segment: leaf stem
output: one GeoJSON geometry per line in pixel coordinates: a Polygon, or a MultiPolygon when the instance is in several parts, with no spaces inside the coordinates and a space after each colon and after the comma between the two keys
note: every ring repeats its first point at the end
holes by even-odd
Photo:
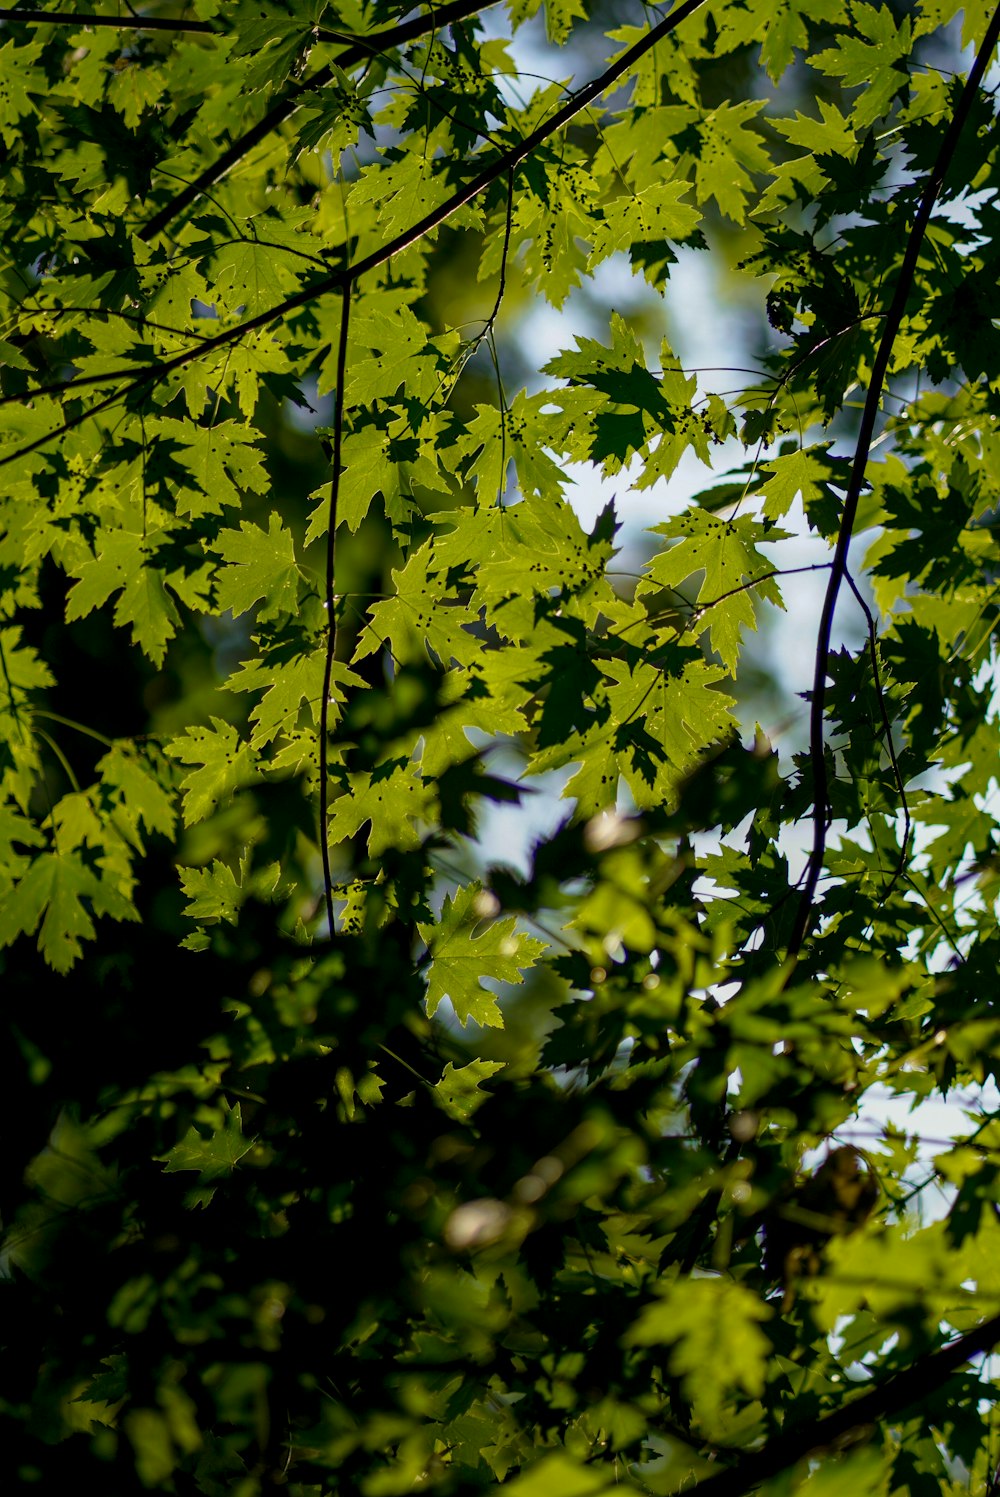
{"type": "Polygon", "coordinates": [[[32,706],[31,712],[32,718],[41,717],[72,729],[93,739],[110,749],[115,748],[115,741],[79,722],[56,713],[32,706]]]}

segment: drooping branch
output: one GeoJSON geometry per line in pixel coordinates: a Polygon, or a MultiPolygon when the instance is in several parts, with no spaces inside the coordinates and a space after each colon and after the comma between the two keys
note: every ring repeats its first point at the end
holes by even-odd
{"type": "Polygon", "coordinates": [[[788,947],[789,956],[796,958],[808,933],[815,895],[824,862],[830,804],[824,733],[827,677],[832,641],[832,629],[839,594],[847,573],[848,556],[885,379],[895,339],[899,332],[914,281],[918,259],[934,206],[1000,33],[1000,9],[997,5],[918,203],[872,368],[817,636],[810,720],[810,759],[813,782],[813,842],[788,947]]]}
{"type": "Polygon", "coordinates": [[[715,1474],[690,1489],[693,1497],[747,1497],[753,1489],[811,1454],[843,1442],[854,1432],[902,1412],[935,1393],[952,1373],[977,1354],[988,1353],[1000,1340],[1000,1314],[941,1349],[917,1360],[913,1365],[822,1418],[796,1427],[786,1427],[762,1448],[746,1455],[737,1465],[715,1474]]]}
{"type": "MultiPolygon", "coordinates": [[[[325,65],[309,78],[294,86],[294,90],[274,103],[257,123],[232,142],[218,158],[180,191],[143,226],[138,237],[147,242],[152,239],[306,102],[309,96],[333,80],[334,65],[325,65]]],[[[450,0],[445,5],[431,8],[431,13],[363,37],[346,33],[329,33],[346,47],[336,60],[336,67],[347,69],[372,56],[392,50],[450,23],[480,13],[486,6],[476,0],[450,0]]]]}
{"type": "Polygon", "coordinates": [[[361,258],[314,281],[277,304],[135,376],[129,368],[74,379],[0,400],[1,405],[92,386],[127,381],[124,387],[45,434],[1,457],[0,468],[25,456],[120,401],[151,386],[189,364],[274,323],[325,294],[352,285],[365,273],[377,268],[445,223],[454,213],[500,179],[515,172],[534,151],[624,76],[650,49],[705,4],[707,0],[687,0],[532,131],[488,165],[415,224],[361,258]]]}

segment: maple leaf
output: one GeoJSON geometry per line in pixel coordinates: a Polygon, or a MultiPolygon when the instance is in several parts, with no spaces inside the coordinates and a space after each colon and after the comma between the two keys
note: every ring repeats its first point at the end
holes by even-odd
{"type": "Polygon", "coordinates": [[[430,517],[449,530],[434,541],[434,557],[440,568],[450,570],[475,565],[471,613],[482,607],[488,620],[509,636],[515,613],[530,619],[521,632],[529,635],[535,627],[535,597],[548,599],[559,588],[564,608],[592,623],[600,609],[612,609],[614,594],[605,577],[605,568],[616,553],[612,543],[618,525],[613,502],[601,512],[588,536],[571,505],[557,495],[544,495],[501,508],[485,506],[472,510],[443,512],[430,517]]]}
{"type": "Polygon", "coordinates": [[[773,575],[774,563],[758,549],[758,542],[785,539],[789,534],[741,515],[727,522],[704,510],[692,510],[653,529],[655,533],[678,542],[667,551],[659,554],[648,566],[649,583],[642,581],[637,593],[648,592],[651,584],[673,588],[697,572],[704,572],[696,600],[704,606],[711,643],[729,669],[733,669],[738,657],[742,628],[756,628],[754,593],[782,607],[781,595],[773,575]]]}
{"type": "Polygon", "coordinates": [[[795,49],[804,49],[809,43],[809,26],[837,20],[840,13],[836,0],[791,0],[783,6],[775,7],[767,0],[748,0],[743,9],[732,7],[721,17],[720,44],[727,49],[760,43],[761,60],[771,80],[776,84],[794,59],[795,49]]]}
{"type": "Polygon", "coordinates": [[[30,864],[33,856],[27,849],[45,847],[45,837],[38,827],[25,816],[9,805],[0,805],[0,896],[6,893],[30,864]]]}
{"type": "Polygon", "coordinates": [[[216,1116],[202,1124],[203,1131],[192,1124],[181,1140],[163,1155],[158,1156],[167,1172],[197,1171],[204,1181],[217,1180],[231,1174],[239,1162],[253,1147],[253,1141],[243,1135],[241,1105],[238,1101],[232,1107],[223,1102],[216,1116]]]}
{"type": "Polygon", "coordinates": [[[89,907],[99,892],[99,881],[80,854],[44,851],[37,854],[21,878],[0,903],[0,947],[10,945],[20,934],[31,935],[39,927],[38,946],[46,962],[58,972],[66,972],[80,956],[82,941],[94,937],[94,927],[89,907]]]}
{"type": "MultiPolygon", "coordinates": [[[[402,520],[409,514],[410,506],[402,492],[403,480],[389,431],[373,423],[345,435],[342,449],[342,473],[338,491],[337,523],[355,532],[369,512],[376,497],[381,493],[386,513],[393,519],[402,520]]],[[[328,484],[311,496],[318,501],[305,535],[307,544],[327,532],[330,494],[328,484]]]]}
{"type": "Polygon", "coordinates": [[[592,265],[616,251],[630,249],[634,244],[655,243],[668,239],[678,240],[688,237],[700,224],[701,216],[694,204],[680,201],[687,192],[689,184],[684,179],[637,189],[633,195],[619,197],[604,207],[605,231],[597,230],[593,238],[592,265]]]}
{"type": "Polygon", "coordinates": [[[449,599],[433,576],[437,569],[433,542],[427,542],[410,556],[405,565],[393,573],[394,596],[371,607],[367,624],[359,639],[354,658],[355,662],[388,645],[399,664],[423,661],[429,648],[446,668],[455,660],[462,665],[469,665],[480,653],[478,643],[465,626],[473,622],[474,616],[457,598],[449,599]]]}
{"type": "Polygon", "coordinates": [[[389,761],[381,765],[373,772],[347,775],[344,786],[345,792],[332,803],[327,832],[332,843],[354,836],[365,824],[370,822],[368,848],[372,856],[378,856],[390,847],[413,848],[419,844],[418,821],[428,815],[434,799],[434,786],[425,784],[416,766],[389,761]]]}
{"type": "Polygon", "coordinates": [[[759,490],[765,496],[764,515],[767,520],[781,519],[788,511],[797,496],[801,496],[803,506],[808,514],[817,502],[832,497],[832,486],[843,480],[840,465],[828,456],[829,444],[821,444],[811,448],[802,448],[782,454],[769,460],[759,490]]]}
{"type": "Polygon", "coordinates": [[[859,2],[852,6],[852,23],[862,35],[840,35],[835,46],[812,55],[808,63],[828,76],[839,78],[845,87],[863,86],[855,104],[851,119],[862,127],[868,126],[885,113],[896,94],[906,87],[907,74],[899,65],[909,54],[912,41],[910,17],[903,17],[898,24],[890,9],[864,4],[859,2]]]}
{"type": "Polygon", "coordinates": [[[31,704],[36,692],[53,685],[54,679],[51,671],[34,649],[23,643],[21,626],[0,628],[0,786],[5,796],[10,796],[23,811],[27,810],[41,765],[38,741],[31,731],[31,704]]]}
{"type": "Polygon", "coordinates": [[[631,667],[624,660],[606,660],[603,669],[616,683],[607,688],[606,695],[630,787],[640,804],[672,803],[682,779],[693,769],[702,750],[725,737],[732,728],[731,699],[718,689],[718,682],[726,676],[726,669],[679,651],[675,660],[667,650],[662,666],[644,660],[631,667]]]}
{"type": "Polygon", "coordinates": [[[771,1316],[772,1310],[744,1285],[719,1279],[664,1285],[662,1295],[646,1306],[626,1333],[625,1340],[632,1345],[670,1345],[672,1369],[683,1380],[691,1395],[697,1391],[707,1410],[716,1414],[721,1407],[724,1387],[739,1385],[752,1397],[762,1391],[771,1344],[759,1326],[771,1316]],[[725,1334],[713,1334],[709,1327],[719,1330],[724,1323],[725,1334]]]}
{"type": "Polygon", "coordinates": [[[181,886],[189,901],[184,910],[184,914],[195,920],[211,923],[222,920],[234,925],[237,923],[242,892],[239,881],[227,865],[216,858],[209,869],[185,868],[180,870],[181,886]]]}
{"type": "MultiPolygon", "coordinates": [[[[373,401],[393,396],[402,386],[408,398],[429,403],[437,392],[445,361],[406,299],[412,295],[406,287],[393,292],[388,291],[380,303],[365,309],[361,315],[352,317],[350,328],[349,363],[350,381],[345,390],[352,405],[370,405],[373,401]]],[[[452,351],[458,339],[451,340],[452,351]]]]}
{"type": "Polygon", "coordinates": [[[171,836],[175,830],[176,818],[174,796],[153,771],[148,760],[140,752],[118,743],[98,763],[96,767],[104,782],[116,790],[131,823],[136,827],[141,823],[149,831],[171,836]]]}
{"type": "Polygon", "coordinates": [[[94,556],[72,569],[77,580],[66,598],[66,621],[72,622],[106,603],[113,593],[119,592],[114,611],[115,625],[131,624],[133,638],[156,665],[162,664],[168,643],[175,635],[179,619],[176,607],[165,590],[165,574],[151,563],[165,532],[145,533],[122,528],[102,531],[97,540],[94,556]]]}
{"type": "Polygon", "coordinates": [[[204,263],[210,267],[213,290],[223,304],[231,310],[244,309],[251,314],[280,303],[289,283],[288,277],[282,274],[273,244],[259,244],[254,237],[233,240],[214,248],[204,263]]]}
{"type": "Polygon", "coordinates": [[[236,790],[252,782],[256,774],[256,759],[250,744],[241,740],[236,728],[220,719],[211,717],[211,727],[193,727],[166,745],[165,753],[183,764],[198,766],[182,779],[184,822],[191,825],[203,819],[228,800],[236,790]]]}
{"type": "MultiPolygon", "coordinates": [[[[571,32],[574,19],[585,17],[586,13],[583,0],[544,0],[546,31],[549,41],[556,44],[563,44],[571,32]]],[[[509,9],[513,26],[517,27],[536,14],[542,6],[543,0],[510,0],[509,9]]]]}
{"type": "Polygon", "coordinates": [[[724,103],[707,115],[698,127],[701,138],[701,149],[695,164],[695,190],[698,203],[714,198],[720,210],[738,224],[744,222],[748,196],[755,190],[751,172],[766,172],[772,164],[759,136],[748,125],[763,109],[763,104],[753,100],[744,100],[737,104],[724,103]]]}
{"type": "Polygon", "coordinates": [[[266,532],[250,522],[242,521],[239,530],[220,530],[214,544],[225,564],[216,579],[216,606],[220,612],[230,611],[237,616],[250,610],[256,603],[264,602],[257,615],[259,620],[274,619],[294,610],[298,590],[299,574],[292,535],[283,525],[279,516],[271,513],[266,532]]]}
{"type": "Polygon", "coordinates": [[[255,445],[258,434],[234,421],[223,421],[207,427],[195,426],[174,418],[159,417],[149,423],[151,431],[167,439],[175,460],[190,477],[193,486],[186,486],[178,492],[176,502],[178,513],[196,516],[221,513],[224,505],[238,506],[241,501],[241,490],[264,494],[269,486],[262,451],[255,445]]]}
{"type": "MultiPolygon", "coordinates": [[[[264,693],[251,715],[254,726],[250,742],[254,749],[264,747],[283,733],[289,733],[296,727],[303,703],[308,708],[311,724],[319,723],[323,680],[326,666],[325,647],[305,647],[300,639],[278,642],[260,656],[244,662],[227,680],[227,689],[235,692],[260,691],[264,693]]],[[[348,688],[364,686],[363,678],[338,661],[333,661],[331,675],[331,695],[335,702],[344,702],[348,688]]]]}
{"type": "MultiPolygon", "coordinates": [[[[592,817],[616,805],[619,783],[626,767],[616,735],[608,731],[606,723],[599,723],[588,731],[569,735],[563,740],[558,753],[558,763],[579,765],[563,787],[562,795],[575,801],[580,815],[584,817],[592,817]]],[[[531,760],[533,770],[541,770],[556,762],[555,754],[542,752],[531,760]]]]}
{"type": "Polygon", "coordinates": [[[0,50],[0,133],[9,148],[14,146],[18,137],[20,121],[34,113],[36,106],[32,98],[45,95],[44,73],[36,65],[42,57],[43,48],[40,43],[18,45],[13,41],[8,41],[0,50]]]}
{"type": "Polygon", "coordinates": [[[408,152],[398,152],[390,147],[377,165],[363,167],[360,177],[351,184],[349,199],[349,211],[364,218],[366,209],[374,209],[378,234],[388,239],[422,218],[444,201],[448,195],[447,176],[430,155],[408,152]]]}
{"type": "Polygon", "coordinates": [[[489,911],[495,902],[485,895],[481,885],[474,882],[445,899],[440,920],[434,925],[417,925],[431,955],[427,993],[427,1013],[431,1017],[445,998],[449,999],[462,1026],[471,1020],[487,1027],[503,1027],[503,1017],[495,994],[483,985],[483,978],[517,985],[524,982],[523,969],[532,966],[546,948],[544,942],[517,932],[515,917],[492,921],[489,911]]]}
{"type": "Polygon", "coordinates": [[[545,371],[569,380],[569,389],[545,392],[545,403],[561,412],[559,417],[548,416],[547,428],[549,445],[576,458],[600,462],[606,474],[618,473],[637,453],[647,458],[647,475],[639,482],[639,488],[670,474],[699,428],[691,420],[688,410],[697,382],[682,373],[666,339],[661,346],[662,371],[658,374],[648,369],[642,344],[619,314],[613,313],[610,321],[611,349],[592,339],[576,337],[577,349],[561,353],[546,364],[545,371]]]}
{"type": "Polygon", "coordinates": [[[505,1069],[504,1062],[476,1060],[462,1066],[455,1066],[451,1061],[446,1064],[440,1080],[435,1085],[434,1090],[439,1103],[447,1114],[457,1121],[466,1122],[489,1096],[480,1089],[483,1082],[505,1069]]]}

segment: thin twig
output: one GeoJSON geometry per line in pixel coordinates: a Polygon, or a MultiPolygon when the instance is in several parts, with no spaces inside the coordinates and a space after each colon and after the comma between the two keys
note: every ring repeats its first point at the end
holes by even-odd
{"type": "Polygon", "coordinates": [[[477,340],[477,344],[493,332],[506,290],[506,280],[512,223],[514,184],[514,171],[512,167],[508,175],[504,239],[502,248],[499,277],[499,282],[494,305],[484,327],[477,340]]]}
{"type": "Polygon", "coordinates": [[[907,241],[897,281],[873,364],[818,632],[810,721],[810,757],[813,780],[813,844],[788,945],[788,956],[797,958],[809,928],[817,886],[825,856],[828,818],[830,807],[824,736],[827,674],[832,642],[833,622],[841,586],[847,573],[848,557],[888,364],[914,282],[918,258],[934,206],[1000,33],[1000,4],[994,13],[923,191],[907,241]]]}
{"type": "Polygon", "coordinates": [[[912,831],[912,823],[907,796],[893,741],[878,660],[878,642],[874,617],[866,601],[857,586],[851,574],[848,570],[845,574],[848,583],[865,616],[868,630],[869,650],[877,702],[885,736],[886,747],[900,799],[904,820],[904,834],[896,868],[882,896],[882,905],[886,904],[895,886],[905,871],[912,831]]]}
{"type": "Polygon", "coordinates": [[[109,16],[17,7],[19,8],[0,8],[0,21],[11,23],[44,24],[92,28],[104,27],[126,30],[163,31],[177,33],[200,33],[219,34],[209,22],[139,16],[109,16]]]}
{"type": "Polygon", "coordinates": [[[336,540],[341,464],[348,337],[352,282],[348,279],[342,288],[341,313],[338,347],[331,461],[332,466],[326,547],[325,604],[327,613],[324,670],[319,729],[319,773],[320,777],[319,834],[324,880],[324,890],[329,934],[332,940],[334,929],[332,883],[327,822],[329,805],[328,760],[329,706],[336,645],[335,588],[336,540]]]}

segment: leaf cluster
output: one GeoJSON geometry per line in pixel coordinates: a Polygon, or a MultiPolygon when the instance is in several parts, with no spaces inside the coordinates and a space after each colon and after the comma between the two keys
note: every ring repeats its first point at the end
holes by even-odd
{"type": "Polygon", "coordinates": [[[990,1352],[1000,1337],[996,787],[1000,344],[991,308],[998,267],[996,101],[983,81],[1000,29],[1000,8],[951,1],[701,0],[613,20],[577,0],[518,0],[487,14],[463,0],[406,13],[384,0],[209,0],[127,16],[5,10],[0,58],[0,236],[0,959],[10,1137],[0,1175],[0,1433],[11,1483],[223,1497],[511,1490],[515,1497],[833,1488],[937,1497],[996,1488],[990,1352]],[[663,333],[681,253],[727,268],[755,318],[757,346],[723,393],[663,333]],[[761,672],[798,678],[805,660],[814,681],[785,738],[753,725],[761,672]],[[529,369],[531,312],[579,307],[589,293],[590,321],[529,369]],[[963,1110],[933,1143],[896,1106],[957,1097],[963,1110]],[[663,501],[637,562],[630,494],[663,501]],[[808,620],[781,621],[793,575],[812,572],[808,620]],[[600,268],[637,289],[593,315],[600,268]],[[584,521],[575,474],[616,492],[584,521]],[[694,463],[708,470],[704,492],[674,501],[694,463]],[[531,828],[524,858],[505,840],[512,825],[531,828]]]}

